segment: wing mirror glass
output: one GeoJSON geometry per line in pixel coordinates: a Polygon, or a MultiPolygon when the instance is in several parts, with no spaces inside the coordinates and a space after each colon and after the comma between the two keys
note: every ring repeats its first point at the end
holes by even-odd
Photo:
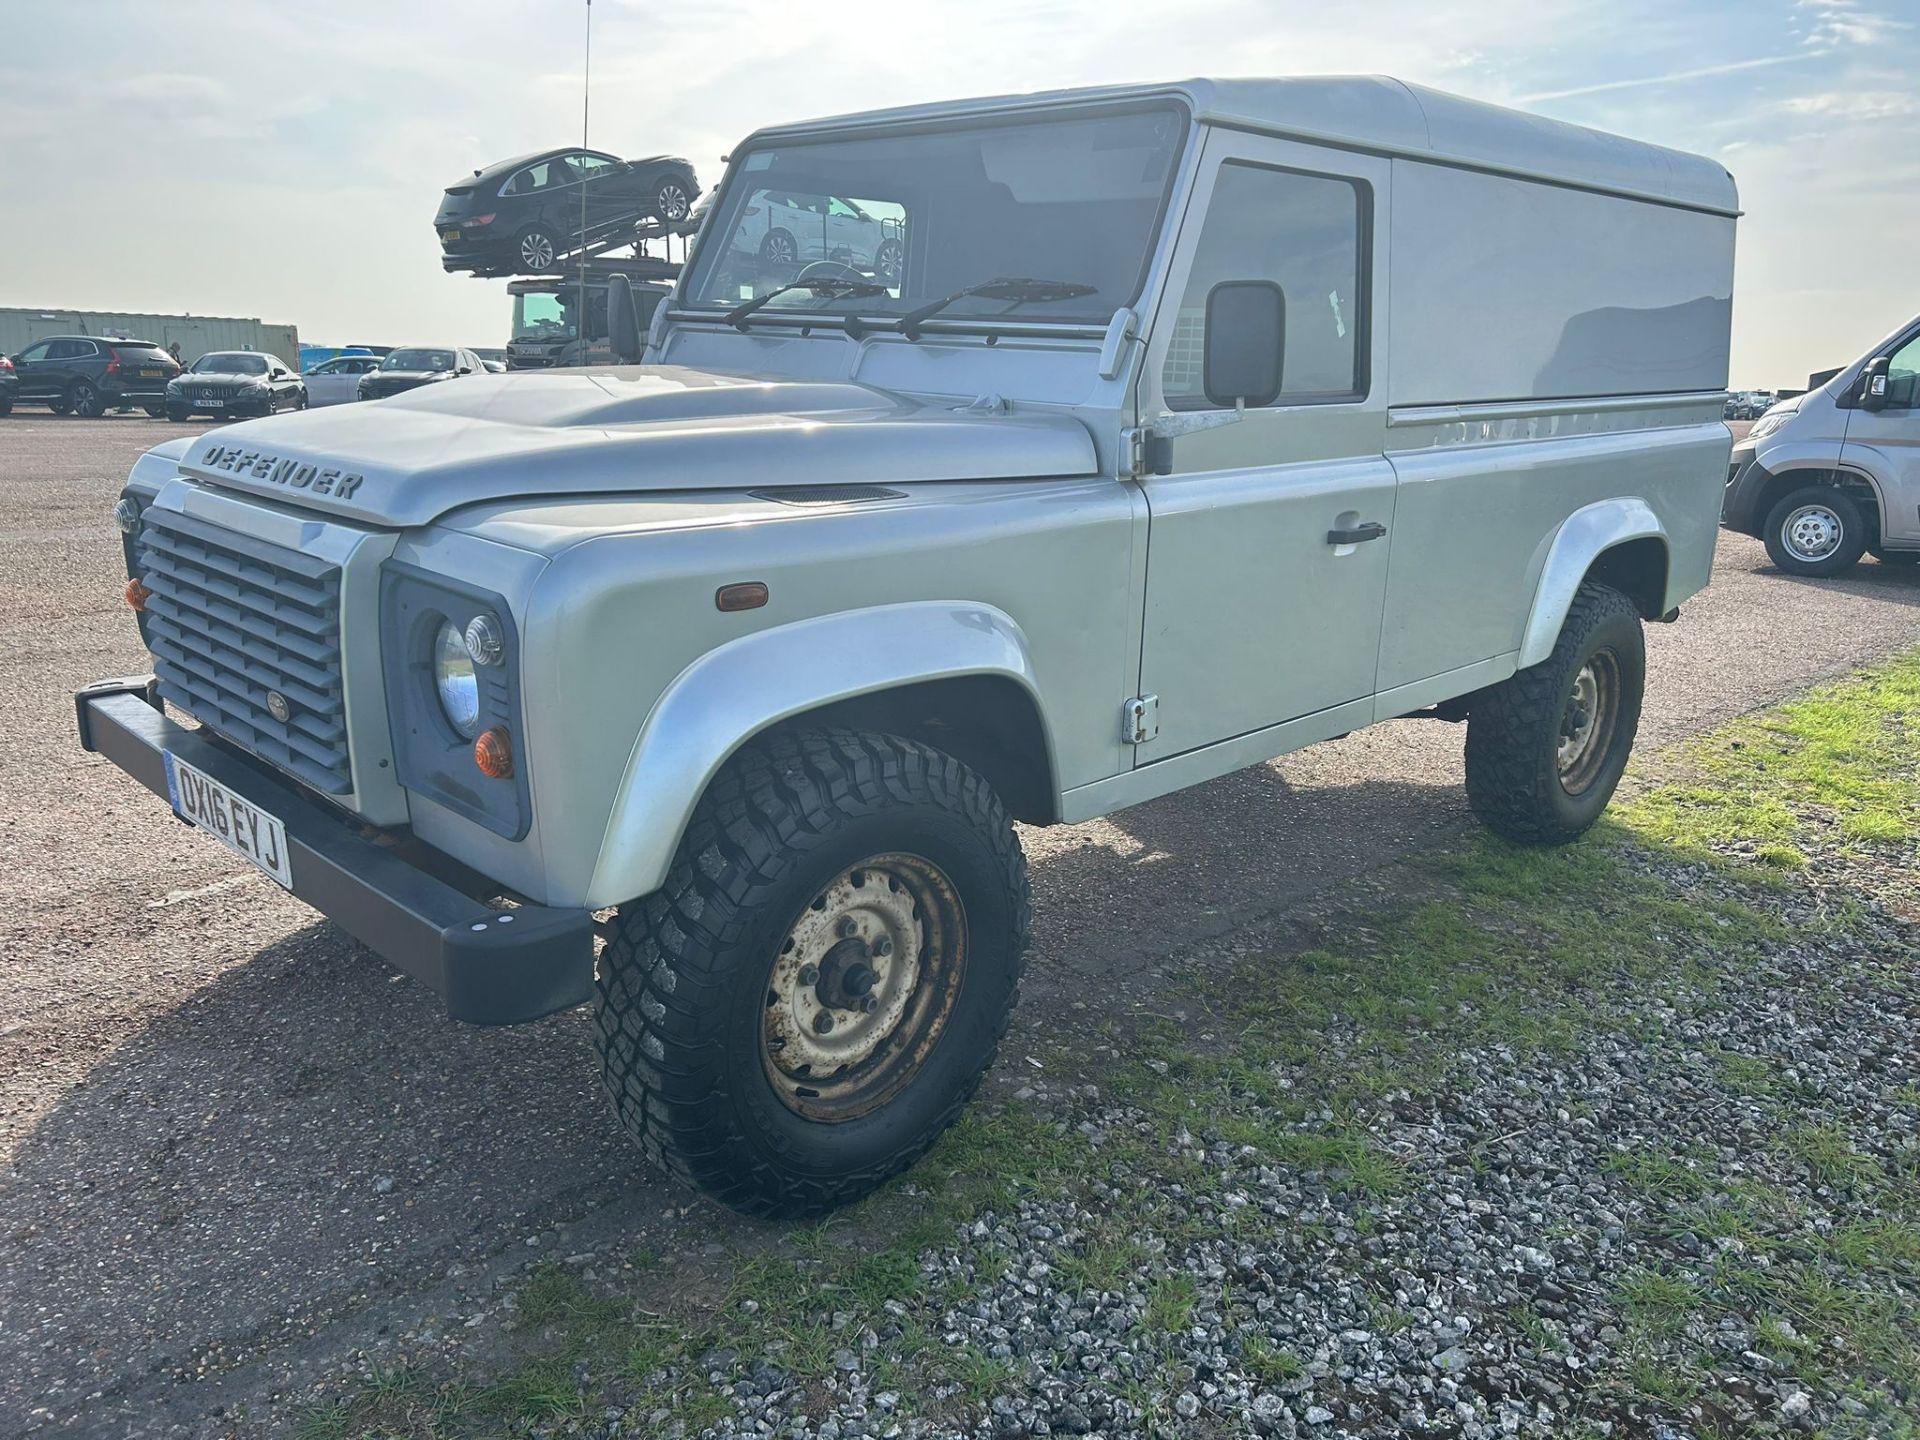
{"type": "Polygon", "coordinates": [[[1269,280],[1222,281],[1209,291],[1206,304],[1202,387],[1209,402],[1222,407],[1264,407],[1278,398],[1282,387],[1287,303],[1281,285],[1269,280]]]}
{"type": "Polygon", "coordinates": [[[1888,401],[1888,389],[1890,362],[1889,357],[1882,355],[1870,361],[1864,373],[1859,398],[1860,407],[1869,411],[1879,411],[1886,408],[1888,401]]]}

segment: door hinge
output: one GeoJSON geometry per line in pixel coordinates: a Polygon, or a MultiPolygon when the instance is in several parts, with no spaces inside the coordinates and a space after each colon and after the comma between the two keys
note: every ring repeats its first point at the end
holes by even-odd
{"type": "Polygon", "coordinates": [[[1151,475],[1167,475],[1171,473],[1172,461],[1172,447],[1169,439],[1156,433],[1152,427],[1134,427],[1122,430],[1123,477],[1136,478],[1151,475]]]}
{"type": "Polygon", "coordinates": [[[1147,695],[1129,699],[1123,706],[1122,742],[1137,745],[1147,743],[1156,738],[1158,733],[1158,695],[1147,695]]]}

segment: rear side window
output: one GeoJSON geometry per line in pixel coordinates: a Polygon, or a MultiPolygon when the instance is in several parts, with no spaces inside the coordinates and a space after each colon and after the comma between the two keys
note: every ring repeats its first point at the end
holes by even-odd
{"type": "Polygon", "coordinates": [[[1230,162],[1220,168],[1162,372],[1163,395],[1173,409],[1210,408],[1202,386],[1207,297],[1215,285],[1226,281],[1267,280],[1279,283],[1286,298],[1286,328],[1279,404],[1358,398],[1366,393],[1366,317],[1361,290],[1365,278],[1369,209],[1366,187],[1354,180],[1230,162]]]}
{"type": "Polygon", "coordinates": [[[97,354],[97,348],[91,341],[70,339],[52,341],[48,353],[48,358],[57,360],[64,359],[76,359],[97,354]]]}

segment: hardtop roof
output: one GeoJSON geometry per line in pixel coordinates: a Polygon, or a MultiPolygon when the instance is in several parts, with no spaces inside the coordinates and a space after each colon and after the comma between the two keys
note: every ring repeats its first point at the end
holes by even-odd
{"type": "Polygon", "coordinates": [[[1196,120],[1396,156],[1487,170],[1727,214],[1738,214],[1737,188],[1725,168],[1711,159],[1381,76],[1314,76],[1277,78],[1197,79],[1167,83],[1073,89],[952,101],[844,115],[766,128],[749,137],[749,143],[859,126],[905,124],[1100,103],[1174,98],[1186,101],[1196,120]]]}

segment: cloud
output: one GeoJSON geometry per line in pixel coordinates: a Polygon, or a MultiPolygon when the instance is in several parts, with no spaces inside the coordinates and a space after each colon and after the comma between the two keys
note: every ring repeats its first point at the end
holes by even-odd
{"type": "Polygon", "coordinates": [[[1788,98],[1782,106],[1790,114],[1833,118],[1848,121],[1879,121],[1920,115],[1920,94],[1897,91],[1857,91],[1849,90],[1788,98]]]}
{"type": "Polygon", "coordinates": [[[1867,8],[1858,0],[1795,0],[1798,7],[1811,13],[1813,24],[1804,42],[1815,50],[1833,50],[1847,47],[1868,46],[1884,41],[1899,31],[1912,28],[1909,22],[1896,19],[1880,10],[1867,8]]]}

